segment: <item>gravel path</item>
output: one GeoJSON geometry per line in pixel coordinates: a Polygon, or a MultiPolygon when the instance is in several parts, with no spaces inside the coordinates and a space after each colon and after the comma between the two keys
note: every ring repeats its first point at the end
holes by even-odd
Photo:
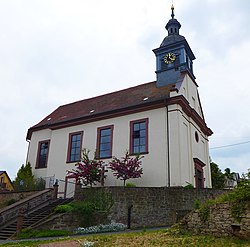
{"type": "Polygon", "coordinates": [[[55,243],[40,244],[39,247],[78,247],[82,246],[81,242],[77,240],[66,240],[68,241],[54,242],[55,243]]]}

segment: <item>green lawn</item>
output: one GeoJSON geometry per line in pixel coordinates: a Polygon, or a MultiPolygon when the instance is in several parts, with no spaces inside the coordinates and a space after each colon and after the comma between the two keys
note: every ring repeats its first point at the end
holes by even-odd
{"type": "MultiPolygon", "coordinates": [[[[174,246],[179,247],[179,246],[198,247],[207,246],[216,247],[245,246],[250,246],[250,240],[241,240],[230,238],[218,238],[210,236],[194,236],[187,234],[182,235],[180,234],[175,234],[171,233],[167,230],[160,230],[156,231],[131,232],[127,232],[116,234],[104,234],[85,236],[70,238],[66,238],[62,240],[33,241],[18,242],[5,244],[1,245],[2,246],[23,247],[34,246],[42,246],[47,243],[53,247],[52,243],[58,243],[59,241],[68,241],[74,240],[74,243],[78,242],[78,246],[84,246],[84,242],[87,241],[94,242],[94,247],[117,247],[138,247],[142,246],[149,247],[153,246],[156,247],[174,246]]],[[[61,244],[56,246],[59,246],[63,244],[63,242],[61,244]]],[[[68,246],[71,247],[70,243],[68,246]]]]}

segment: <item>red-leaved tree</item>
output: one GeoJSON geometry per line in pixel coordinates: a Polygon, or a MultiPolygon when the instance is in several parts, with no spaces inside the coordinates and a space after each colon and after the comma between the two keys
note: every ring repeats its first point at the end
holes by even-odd
{"type": "Polygon", "coordinates": [[[113,175],[117,177],[116,178],[124,181],[124,188],[125,186],[126,180],[130,179],[131,178],[140,178],[143,173],[143,169],[141,167],[142,163],[141,158],[142,160],[143,156],[137,155],[135,157],[131,157],[127,151],[125,155],[125,156],[120,159],[114,157],[109,163],[108,169],[109,168],[113,171],[113,175]]]}
{"type": "Polygon", "coordinates": [[[104,184],[104,180],[106,177],[105,173],[106,171],[104,167],[104,162],[101,160],[96,160],[95,158],[91,160],[89,157],[89,150],[84,149],[83,148],[81,161],[76,164],[75,163],[76,169],[72,169],[71,171],[67,171],[67,177],[70,178],[74,178],[78,181],[80,181],[86,186],[90,185],[91,187],[97,183],[97,182],[102,184],[103,186],[104,184]]]}

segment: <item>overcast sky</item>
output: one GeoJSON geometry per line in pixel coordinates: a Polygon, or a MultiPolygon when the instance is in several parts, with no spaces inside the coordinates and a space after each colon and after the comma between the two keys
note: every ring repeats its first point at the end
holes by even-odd
{"type": "MultiPolygon", "coordinates": [[[[167,33],[164,27],[170,18],[172,0],[90,0],[0,0],[0,120],[0,170],[6,170],[13,180],[20,166],[25,163],[27,150],[26,135],[28,128],[36,124],[60,105],[137,85],[155,80],[155,56],[151,49],[158,48],[167,33]]],[[[185,36],[195,55],[194,68],[203,109],[207,123],[214,133],[210,140],[210,154],[212,159],[223,170],[227,167],[240,174],[250,168],[250,86],[249,71],[250,45],[250,0],[174,0],[176,17],[182,25],[180,33],[185,36]],[[240,143],[244,144],[214,149],[213,148],[240,143]]]]}

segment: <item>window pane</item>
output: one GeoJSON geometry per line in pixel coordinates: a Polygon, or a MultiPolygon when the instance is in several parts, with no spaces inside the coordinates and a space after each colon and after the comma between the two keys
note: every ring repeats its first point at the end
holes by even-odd
{"type": "Polygon", "coordinates": [[[78,146],[75,150],[75,154],[78,158],[80,153],[80,148],[78,146]]]}
{"type": "Polygon", "coordinates": [[[72,142],[71,148],[74,149],[75,148],[77,143],[76,142],[72,142]]]}
{"type": "Polygon", "coordinates": [[[144,129],[145,131],[146,127],[146,122],[141,122],[140,125],[140,129],[144,129]]]}
{"type": "Polygon", "coordinates": [[[111,142],[110,141],[110,136],[104,136],[103,138],[102,136],[100,142],[103,143],[111,142]]]}
{"type": "Polygon", "coordinates": [[[145,137],[146,135],[146,130],[140,130],[140,137],[145,137]]]}
{"type": "Polygon", "coordinates": [[[109,135],[110,137],[111,133],[111,129],[109,128],[110,129],[105,129],[101,130],[101,136],[105,136],[109,135]]]}
{"type": "Polygon", "coordinates": [[[140,138],[140,145],[146,145],[146,138],[140,138]]]}
{"type": "Polygon", "coordinates": [[[110,157],[110,153],[109,150],[105,150],[107,151],[100,151],[100,158],[110,157]]]}
{"type": "Polygon", "coordinates": [[[140,124],[139,123],[135,123],[133,129],[134,131],[138,131],[140,128],[140,124]]]}
{"type": "Polygon", "coordinates": [[[100,145],[100,150],[110,150],[110,143],[104,143],[100,145]]]}
{"type": "Polygon", "coordinates": [[[133,142],[134,146],[139,146],[140,142],[140,139],[138,138],[134,139],[133,142]]]}
{"type": "Polygon", "coordinates": [[[138,130],[139,131],[134,131],[133,134],[133,138],[140,138],[140,131],[138,130]]]}
{"type": "Polygon", "coordinates": [[[146,152],[146,147],[144,146],[140,146],[140,153],[142,153],[146,152]]]}
{"type": "Polygon", "coordinates": [[[133,149],[133,153],[140,153],[140,151],[139,146],[135,146],[133,149]]]}

